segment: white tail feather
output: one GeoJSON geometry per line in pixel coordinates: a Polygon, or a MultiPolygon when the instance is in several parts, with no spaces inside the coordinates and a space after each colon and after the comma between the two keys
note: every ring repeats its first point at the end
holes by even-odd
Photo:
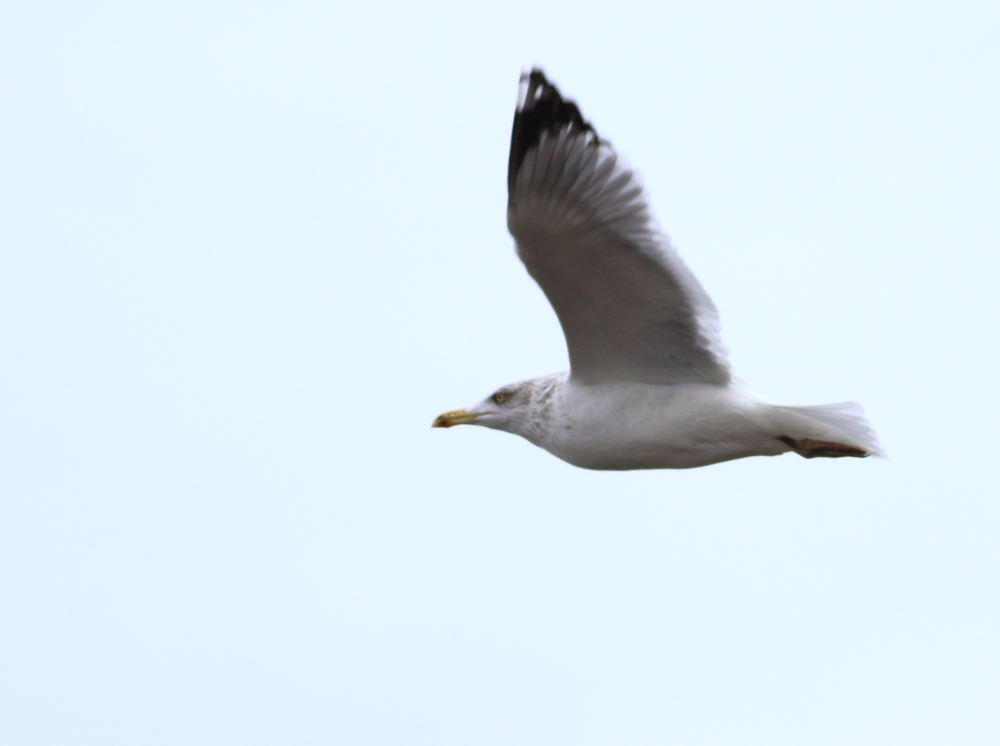
{"type": "Polygon", "coordinates": [[[821,425],[837,434],[848,444],[863,449],[871,455],[885,458],[885,453],[880,446],[876,434],[865,417],[861,405],[855,402],[843,402],[826,405],[810,406],[783,406],[779,408],[794,414],[805,417],[821,425]]]}

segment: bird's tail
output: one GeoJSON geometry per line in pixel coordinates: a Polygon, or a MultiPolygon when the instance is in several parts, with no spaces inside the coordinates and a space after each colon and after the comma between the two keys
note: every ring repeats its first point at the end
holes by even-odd
{"type": "Polygon", "coordinates": [[[781,419],[790,426],[788,433],[779,436],[790,448],[806,458],[851,456],[856,457],[875,456],[884,458],[885,454],[878,442],[876,434],[864,416],[862,407],[857,402],[844,402],[834,404],[814,406],[779,406],[786,416],[781,419]]]}

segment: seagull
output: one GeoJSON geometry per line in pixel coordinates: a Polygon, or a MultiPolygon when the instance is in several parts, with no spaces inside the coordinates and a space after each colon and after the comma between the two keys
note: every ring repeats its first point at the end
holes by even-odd
{"type": "Polygon", "coordinates": [[[556,312],[567,343],[571,370],[503,386],[474,406],[440,414],[431,427],[447,428],[466,423],[514,433],[574,466],[597,470],[674,469],[698,467],[751,456],[771,456],[792,452],[806,458],[884,456],[860,406],[854,402],[809,407],[777,405],[749,392],[734,378],[719,336],[718,315],[713,303],[656,224],[640,181],[582,115],[574,101],[564,98],[539,68],[521,75],[509,154],[507,223],[519,257],[556,312]]]}

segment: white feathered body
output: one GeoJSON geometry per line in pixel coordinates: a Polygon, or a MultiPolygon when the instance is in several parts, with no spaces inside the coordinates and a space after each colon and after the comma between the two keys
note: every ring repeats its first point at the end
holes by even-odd
{"type": "Polygon", "coordinates": [[[548,377],[549,386],[540,386],[533,426],[520,434],[561,459],[579,467],[601,470],[692,468],[750,456],[778,455],[793,450],[781,437],[796,440],[836,441],[865,449],[877,448],[857,405],[844,404],[821,407],[789,407],[772,404],[737,386],[691,383],[667,385],[642,383],[580,384],[565,374],[548,377]]]}

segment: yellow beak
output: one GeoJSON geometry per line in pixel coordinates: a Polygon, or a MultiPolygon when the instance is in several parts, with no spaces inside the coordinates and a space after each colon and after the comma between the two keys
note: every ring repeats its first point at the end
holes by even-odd
{"type": "Polygon", "coordinates": [[[472,423],[480,415],[473,413],[469,413],[464,408],[443,413],[436,418],[432,424],[432,427],[440,427],[447,428],[455,425],[472,423]]]}

